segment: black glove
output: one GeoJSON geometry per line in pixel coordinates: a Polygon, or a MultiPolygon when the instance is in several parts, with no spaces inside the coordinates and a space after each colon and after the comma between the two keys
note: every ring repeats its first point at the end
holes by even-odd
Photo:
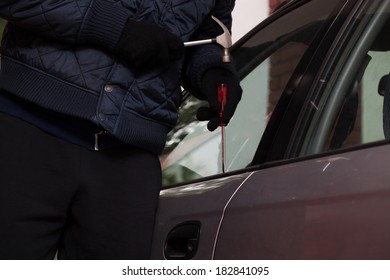
{"type": "Polygon", "coordinates": [[[137,22],[132,20],[128,20],[121,37],[115,49],[116,52],[125,59],[125,61],[135,68],[142,69],[146,69],[167,64],[172,61],[179,60],[184,54],[184,45],[180,38],[166,30],[158,26],[143,22],[137,22]]]}
{"type": "Polygon", "coordinates": [[[209,103],[209,108],[203,107],[198,109],[197,116],[198,120],[203,121],[207,120],[209,121],[207,126],[210,131],[214,131],[218,127],[221,121],[225,125],[227,125],[232,117],[241,98],[242,92],[239,82],[239,78],[228,70],[221,68],[213,68],[206,71],[202,78],[201,89],[201,94],[206,98],[209,103]],[[219,112],[221,105],[218,99],[218,86],[222,84],[227,84],[227,97],[222,116],[220,118],[219,112]]]}

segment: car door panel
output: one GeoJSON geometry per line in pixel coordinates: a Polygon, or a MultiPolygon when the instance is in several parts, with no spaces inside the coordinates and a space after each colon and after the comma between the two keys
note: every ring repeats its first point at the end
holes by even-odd
{"type": "MultiPolygon", "coordinates": [[[[167,258],[176,259],[187,259],[188,257],[183,254],[178,253],[169,257],[166,253],[168,244],[167,240],[171,232],[179,226],[193,225],[195,224],[199,226],[199,234],[196,247],[196,252],[190,255],[192,259],[210,259],[213,255],[214,245],[222,216],[223,216],[225,206],[242,183],[251,173],[244,173],[242,174],[222,177],[211,180],[168,189],[161,191],[154,235],[152,254],[152,259],[163,259],[167,258]]],[[[180,236],[174,243],[182,243],[186,237],[180,236]]],[[[180,244],[170,244],[170,246],[180,246],[180,244]]],[[[193,240],[188,241],[193,243],[193,240]]],[[[193,244],[188,245],[193,247],[193,244]]]]}
{"type": "Polygon", "coordinates": [[[388,168],[390,153],[390,145],[384,145],[367,149],[291,163],[257,171],[245,183],[237,192],[227,207],[218,238],[215,255],[215,259],[390,259],[390,213],[387,208],[390,203],[390,175],[388,168]]]}

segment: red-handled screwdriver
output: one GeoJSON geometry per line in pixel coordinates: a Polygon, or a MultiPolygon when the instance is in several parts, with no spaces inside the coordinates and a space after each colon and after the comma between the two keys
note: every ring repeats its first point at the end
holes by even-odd
{"type": "Polygon", "coordinates": [[[222,121],[222,117],[227,98],[228,89],[226,84],[220,84],[218,87],[218,100],[220,103],[219,113],[220,119],[219,125],[221,128],[221,160],[222,172],[225,173],[225,125],[222,121]]]}

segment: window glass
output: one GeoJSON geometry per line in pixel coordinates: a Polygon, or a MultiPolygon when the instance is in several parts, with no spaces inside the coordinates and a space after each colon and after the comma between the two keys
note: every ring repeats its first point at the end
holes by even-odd
{"type": "Polygon", "coordinates": [[[390,69],[390,41],[388,37],[388,31],[390,27],[390,1],[366,1],[359,11],[350,22],[346,32],[345,43],[341,42],[334,50],[332,56],[337,58],[335,64],[330,64],[324,73],[329,72],[329,77],[325,73],[321,79],[321,87],[325,90],[318,90],[312,101],[318,109],[311,122],[311,126],[306,136],[306,140],[301,151],[301,155],[317,153],[364,144],[385,139],[386,126],[390,121],[388,113],[386,103],[389,90],[387,80],[390,69]]]}
{"type": "MultiPolygon", "coordinates": [[[[281,95],[308,47],[333,9],[341,1],[337,0],[328,1],[312,0],[284,14],[248,38],[233,54],[242,79],[243,96],[234,117],[226,128],[226,149],[225,171],[231,171],[244,168],[250,164],[258,146],[269,119],[281,95]]],[[[221,129],[211,132],[207,130],[205,122],[198,122],[194,116],[202,103],[194,98],[189,98],[181,108],[179,121],[176,127],[169,135],[165,150],[161,157],[161,161],[163,172],[163,185],[170,185],[221,173],[221,129]]]]}

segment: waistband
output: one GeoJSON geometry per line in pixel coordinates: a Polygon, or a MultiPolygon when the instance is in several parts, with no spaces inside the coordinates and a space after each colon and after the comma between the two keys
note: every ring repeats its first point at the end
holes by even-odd
{"type": "Polygon", "coordinates": [[[129,146],[115,138],[101,127],[91,122],[71,116],[67,116],[41,107],[37,105],[19,98],[4,90],[0,90],[0,112],[7,114],[25,121],[56,137],[66,141],[86,148],[90,150],[100,151],[114,147],[129,146]]]}

